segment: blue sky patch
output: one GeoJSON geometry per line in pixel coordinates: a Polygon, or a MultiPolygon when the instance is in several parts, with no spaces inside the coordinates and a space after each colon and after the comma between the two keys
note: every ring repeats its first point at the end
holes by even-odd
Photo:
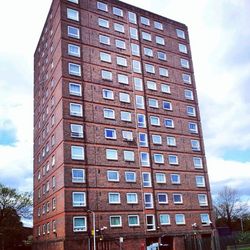
{"type": "Polygon", "coordinates": [[[230,149],[232,150],[228,150],[223,154],[223,158],[226,160],[228,160],[240,162],[250,162],[250,149],[246,150],[230,149]]]}
{"type": "Polygon", "coordinates": [[[0,145],[5,146],[14,146],[17,141],[17,131],[14,125],[11,120],[6,120],[0,123],[0,145]]]}

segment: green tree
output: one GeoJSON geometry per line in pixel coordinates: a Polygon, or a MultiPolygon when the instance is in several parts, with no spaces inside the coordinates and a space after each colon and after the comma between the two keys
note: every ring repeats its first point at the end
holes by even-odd
{"type": "Polygon", "coordinates": [[[23,235],[23,229],[21,219],[21,217],[27,218],[31,218],[32,204],[31,193],[20,193],[15,189],[7,187],[0,183],[0,235],[1,245],[2,249],[14,249],[18,245],[22,243],[23,235]]]}

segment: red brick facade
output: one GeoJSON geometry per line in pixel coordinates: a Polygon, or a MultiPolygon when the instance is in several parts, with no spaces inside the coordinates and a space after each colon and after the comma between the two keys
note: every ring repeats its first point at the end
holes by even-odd
{"type": "Polygon", "coordinates": [[[186,236],[193,233],[195,222],[195,230],[202,234],[212,234],[208,219],[212,220],[212,207],[197,97],[187,27],[183,24],[115,0],[54,0],[49,13],[34,56],[34,245],[34,249],[61,250],[93,249],[93,237],[91,233],[93,226],[93,212],[95,212],[97,249],[144,249],[153,243],[167,244],[164,249],[185,250],[186,236]],[[148,166],[144,166],[141,161],[141,152],[148,153],[148,166]],[[72,37],[69,32],[72,27],[78,29],[80,38],[72,37]],[[144,115],[146,126],[140,127],[138,121],[138,114],[144,115]],[[79,75],[74,75],[68,71],[71,63],[79,71],[79,75]],[[103,79],[102,70],[111,72],[112,80],[103,79]],[[132,140],[123,139],[124,130],[132,132],[132,140]],[[108,20],[109,28],[104,28],[99,25],[100,19],[108,20]],[[114,117],[104,117],[104,109],[112,110],[114,117]],[[147,207],[145,194],[151,194],[153,199],[149,202],[151,207],[147,207]],[[146,145],[139,141],[140,133],[147,136],[146,145]],[[115,156],[112,160],[107,158],[107,149],[111,149],[115,156]],[[118,56],[127,62],[125,66],[117,65],[118,56]],[[120,116],[129,111],[131,118],[129,122],[120,116]],[[131,28],[138,33],[138,39],[134,39],[129,32],[131,28]],[[118,32],[113,27],[118,24],[124,28],[124,32],[118,32]],[[141,72],[137,72],[133,61],[137,61],[141,66],[141,72]],[[118,75],[124,75],[127,82],[120,83],[118,79],[118,75]],[[100,41],[100,36],[105,36],[109,41],[108,45],[100,41]],[[142,96],[144,108],[139,107],[139,101],[136,96],[142,96]],[[100,57],[103,52],[111,62],[102,61],[100,57]],[[80,55],[70,55],[68,45],[80,55]],[[131,46],[138,48],[139,56],[132,53],[131,46]],[[182,67],[180,59],[185,59],[184,63],[189,63],[189,67],[182,67]],[[102,91],[108,91],[112,98],[105,98],[102,91]],[[133,172],[134,181],[128,181],[127,176],[133,172]],[[161,69],[168,71],[168,75],[163,76],[159,73],[161,69]],[[192,148],[191,142],[198,143],[200,147],[196,149],[192,148]],[[142,85],[138,87],[133,83],[140,78],[142,85]],[[166,127],[167,120],[173,121],[173,127],[166,127]],[[183,74],[190,76],[190,83],[183,79],[183,74]],[[165,160],[161,164],[155,160],[158,156],[165,160]],[[131,203],[128,197],[131,193],[136,200],[131,203]],[[171,155],[178,159],[176,163],[170,162],[171,155]],[[172,108],[163,108],[166,102],[171,103],[172,108]],[[145,40],[144,34],[151,35],[151,41],[145,40]],[[128,16],[136,14],[136,23],[128,16]],[[166,141],[174,138],[175,144],[171,145],[166,141]],[[143,179],[143,173],[148,173],[149,180],[143,179]],[[145,55],[146,50],[150,50],[153,56],[145,55]],[[125,49],[118,47],[115,43],[122,43],[125,49]],[[120,100],[121,96],[129,98],[126,102],[120,100]],[[161,45],[156,39],[164,40],[165,44],[161,45]],[[158,143],[153,141],[153,137],[162,140],[158,143]],[[189,126],[195,126],[195,131],[190,131],[189,126]],[[129,159],[124,158],[127,150],[129,155],[129,159]],[[76,153],[77,160],[72,154],[73,149],[76,153]],[[178,224],[179,214],[183,221],[178,224]],[[186,92],[191,93],[191,99],[187,96],[186,92]],[[194,165],[195,158],[200,165],[194,165]],[[104,136],[106,131],[111,137],[104,136]],[[158,59],[161,55],[167,59],[158,59]],[[119,199],[112,203],[113,198],[119,199]],[[186,113],[189,107],[191,113],[186,113]],[[170,91],[162,90],[167,87],[170,91]],[[154,125],[153,120],[159,122],[154,125]],[[115,174],[115,181],[111,174],[115,174]],[[185,50],[181,51],[181,45],[185,50]]]}

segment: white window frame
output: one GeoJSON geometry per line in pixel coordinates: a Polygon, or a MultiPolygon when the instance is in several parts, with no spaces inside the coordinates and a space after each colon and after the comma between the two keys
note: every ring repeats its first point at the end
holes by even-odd
{"type": "Polygon", "coordinates": [[[72,44],[68,44],[68,54],[72,56],[79,57],[80,57],[80,46],[79,46],[72,44]]]}
{"type": "Polygon", "coordinates": [[[112,109],[104,108],[103,111],[104,118],[109,119],[115,119],[115,111],[112,109]],[[107,114],[107,113],[105,115],[105,112],[107,112],[110,114],[112,113],[112,116],[108,115],[107,114]]]}
{"type": "Polygon", "coordinates": [[[173,147],[177,146],[176,145],[176,138],[172,136],[167,136],[167,145],[173,147]]]}
{"type": "Polygon", "coordinates": [[[125,29],[123,24],[118,23],[114,23],[114,25],[113,26],[115,31],[121,33],[125,33],[125,29]]]}
{"type": "Polygon", "coordinates": [[[186,39],[185,38],[185,32],[183,30],[177,29],[176,28],[176,33],[178,38],[186,39]]]}
{"type": "Polygon", "coordinates": [[[195,168],[198,169],[202,169],[203,167],[203,162],[201,157],[193,157],[193,163],[195,168]],[[198,160],[200,164],[197,164],[198,160]]]}
{"type": "Polygon", "coordinates": [[[152,134],[152,140],[153,144],[158,145],[162,145],[162,136],[157,134],[152,134]]]}
{"type": "Polygon", "coordinates": [[[87,220],[86,216],[74,216],[73,219],[73,231],[76,232],[83,232],[87,231],[87,220]],[[76,219],[83,219],[84,223],[82,228],[80,228],[76,227],[75,222],[76,219]]]}
{"type": "Polygon", "coordinates": [[[198,194],[197,196],[199,204],[201,207],[206,206],[208,206],[208,199],[207,194],[198,194]]]}
{"type": "Polygon", "coordinates": [[[205,177],[203,176],[195,176],[196,187],[206,187],[205,177]]]}
{"type": "Polygon", "coordinates": [[[176,155],[168,155],[168,161],[170,165],[179,165],[179,163],[178,156],[176,155]],[[175,157],[175,161],[173,161],[170,159],[174,159],[175,157]]]}
{"type": "Polygon", "coordinates": [[[103,62],[111,63],[112,62],[111,58],[111,54],[105,52],[101,52],[99,53],[100,59],[100,61],[103,62]]]}
{"type": "Polygon", "coordinates": [[[112,81],[113,75],[111,71],[105,70],[101,70],[101,75],[103,80],[110,81],[112,81]],[[109,75],[107,78],[107,73],[109,75]]]}
{"type": "Polygon", "coordinates": [[[68,72],[70,75],[77,76],[81,76],[81,65],[79,64],[72,63],[68,63],[68,72]],[[79,70],[76,70],[77,69],[79,70]]]}
{"type": "Polygon", "coordinates": [[[151,173],[149,172],[142,172],[142,183],[143,187],[152,187],[151,173]]]}
{"type": "Polygon", "coordinates": [[[114,100],[114,94],[113,90],[107,89],[103,89],[103,98],[109,100],[114,100]],[[109,95],[104,94],[106,93],[109,95]]]}
{"type": "Polygon", "coordinates": [[[72,145],[71,148],[71,159],[74,160],[85,160],[85,156],[84,147],[82,146],[76,146],[72,145]],[[74,156],[74,152],[72,151],[77,150],[77,151],[79,150],[82,152],[78,154],[76,154],[74,156]]]}
{"type": "Polygon", "coordinates": [[[117,227],[122,227],[122,220],[121,216],[117,215],[114,215],[109,217],[110,223],[110,227],[112,228],[117,227]],[[116,225],[113,225],[111,222],[112,222],[112,218],[119,218],[120,223],[116,225]]]}
{"type": "Polygon", "coordinates": [[[110,37],[105,35],[99,34],[99,41],[101,44],[110,45],[110,37]]]}
{"type": "Polygon", "coordinates": [[[75,116],[82,117],[83,113],[82,109],[82,105],[77,103],[70,103],[70,114],[71,116],[75,116]],[[74,111],[72,110],[74,106],[79,108],[79,111],[74,111]]]}
{"type": "Polygon", "coordinates": [[[81,84],[76,83],[72,82],[70,82],[69,85],[69,91],[70,95],[82,96],[80,95],[82,95],[82,91],[81,84]],[[79,87],[79,91],[77,92],[71,89],[71,87],[72,87],[75,86],[79,87]]]}
{"type": "Polygon", "coordinates": [[[124,74],[118,74],[120,73],[117,74],[118,82],[121,84],[128,85],[129,83],[128,76],[124,74]]]}
{"type": "Polygon", "coordinates": [[[148,98],[148,103],[149,107],[155,108],[159,108],[159,103],[158,99],[152,98],[148,98]]]}
{"type": "Polygon", "coordinates": [[[115,42],[116,48],[117,48],[121,49],[126,50],[126,42],[124,40],[116,39],[115,38],[115,42]]]}
{"type": "Polygon", "coordinates": [[[98,23],[99,27],[100,27],[104,28],[109,29],[109,20],[101,18],[98,18],[98,23]]]}
{"type": "Polygon", "coordinates": [[[135,155],[134,151],[129,150],[125,150],[123,151],[124,161],[129,162],[134,162],[135,160],[135,155]]]}
{"type": "Polygon", "coordinates": [[[86,205],[86,193],[84,192],[72,192],[72,206],[75,207],[85,207],[86,205]],[[83,201],[80,203],[75,201],[75,195],[79,195],[78,194],[80,195],[81,194],[83,198],[83,201]]]}
{"type": "Polygon", "coordinates": [[[153,154],[154,162],[154,163],[159,164],[164,164],[164,155],[163,154],[155,153],[153,154]],[[157,159],[159,157],[162,159],[157,159]]]}
{"type": "Polygon", "coordinates": [[[67,18],[71,20],[78,21],[79,21],[79,11],[69,8],[67,8],[67,18]]]}
{"type": "Polygon", "coordinates": [[[141,15],[140,20],[141,24],[148,26],[150,26],[150,19],[142,16],[141,15]]]}
{"type": "Polygon", "coordinates": [[[181,181],[180,174],[170,174],[171,183],[174,184],[181,184],[181,181]],[[177,180],[175,180],[175,177],[177,177],[177,180]]]}
{"type": "Polygon", "coordinates": [[[119,173],[119,171],[113,170],[108,170],[107,173],[107,180],[110,182],[119,182],[120,178],[119,173]],[[108,174],[114,174],[115,173],[116,174],[116,178],[110,178],[110,175],[108,174]]]}
{"type": "Polygon", "coordinates": [[[153,126],[160,126],[160,118],[156,116],[150,116],[150,124],[153,126]]]}
{"type": "Polygon", "coordinates": [[[128,18],[130,23],[137,24],[137,15],[136,14],[132,12],[128,12],[128,18]]]}
{"type": "Polygon", "coordinates": [[[166,182],[166,174],[164,173],[159,173],[159,172],[155,174],[156,182],[156,183],[161,184],[165,184],[166,182]]]}
{"type": "Polygon", "coordinates": [[[173,119],[166,118],[164,121],[165,127],[170,128],[174,128],[174,123],[173,119]],[[170,125],[166,125],[166,121],[171,121],[171,127],[170,125]]]}
{"type": "Polygon", "coordinates": [[[83,138],[83,125],[77,124],[70,124],[71,136],[71,137],[78,138],[83,138]]]}
{"type": "Polygon", "coordinates": [[[175,214],[175,219],[176,225],[185,225],[186,223],[185,219],[185,215],[183,214],[175,214]],[[181,221],[179,220],[181,216],[182,220],[181,221]]]}
{"type": "Polygon", "coordinates": [[[169,77],[169,74],[168,69],[160,67],[159,68],[159,75],[163,77],[169,77]]]}
{"type": "Polygon", "coordinates": [[[154,28],[159,30],[163,30],[163,24],[161,22],[155,21],[154,22],[154,28]]]}
{"type": "Polygon", "coordinates": [[[155,220],[155,216],[152,214],[146,214],[146,220],[147,231],[152,231],[156,230],[155,220]],[[153,222],[152,224],[148,224],[148,220],[147,219],[149,217],[151,217],[153,222]]]}
{"type": "Polygon", "coordinates": [[[126,171],[125,174],[125,181],[131,183],[135,183],[136,181],[136,172],[132,171],[126,171]],[[127,177],[128,174],[133,174],[134,178],[132,179],[128,179],[128,175],[127,177]]]}
{"type": "Polygon", "coordinates": [[[112,10],[113,14],[119,17],[123,17],[123,10],[119,8],[115,7],[113,7],[112,10]]]}
{"type": "Polygon", "coordinates": [[[116,129],[110,128],[105,128],[104,131],[104,135],[106,139],[110,139],[113,140],[117,139],[116,133],[116,129]],[[107,133],[109,131],[111,131],[112,135],[112,137],[108,136],[107,133]]]}
{"type": "Polygon", "coordinates": [[[72,168],[71,173],[72,171],[72,183],[85,183],[85,170],[83,169],[72,168]],[[74,178],[74,171],[77,171],[82,172],[82,179],[81,177],[77,177],[75,176],[74,178]]]}
{"type": "Polygon", "coordinates": [[[127,192],[126,197],[127,204],[138,204],[138,197],[137,193],[128,193],[127,192]],[[129,195],[133,195],[135,199],[133,200],[135,201],[130,201],[128,197],[129,195]]]}
{"type": "Polygon", "coordinates": [[[118,150],[114,149],[108,149],[107,147],[106,152],[106,159],[108,160],[117,161],[118,159],[118,150]],[[111,154],[112,152],[112,158],[111,155],[108,154],[111,154]]]}
{"type": "Polygon", "coordinates": [[[130,122],[132,122],[132,116],[131,112],[125,111],[121,111],[120,114],[121,121],[130,122]]]}
{"type": "Polygon", "coordinates": [[[136,40],[138,40],[138,30],[136,28],[132,27],[131,26],[129,30],[130,32],[130,38],[136,40]]]}
{"type": "Polygon", "coordinates": [[[159,205],[160,204],[168,204],[168,197],[167,193],[157,193],[157,197],[159,205]],[[165,198],[165,200],[164,201],[160,201],[160,196],[164,196],[165,198]]]}
{"type": "Polygon", "coordinates": [[[108,12],[108,5],[102,2],[99,2],[98,0],[97,5],[97,9],[105,12],[108,12]]]}
{"type": "Polygon", "coordinates": [[[119,192],[109,192],[108,195],[108,200],[109,204],[120,204],[121,203],[120,194],[119,192]],[[112,195],[116,197],[117,199],[116,200],[112,200],[111,197],[112,195]]]}
{"type": "Polygon", "coordinates": [[[67,35],[72,38],[80,39],[80,29],[76,27],[71,26],[67,26],[67,35]],[[70,32],[74,30],[75,31],[74,33],[70,32]]]}
{"type": "Polygon", "coordinates": [[[147,80],[146,85],[147,83],[147,89],[154,91],[157,91],[157,85],[155,81],[147,80]]]}
{"type": "Polygon", "coordinates": [[[187,46],[183,44],[178,44],[179,52],[187,54],[187,46]]]}
{"type": "Polygon", "coordinates": [[[163,45],[164,47],[165,43],[165,39],[164,38],[159,36],[155,36],[155,38],[156,44],[161,45],[163,45]]]}
{"type": "Polygon", "coordinates": [[[140,152],[140,162],[141,166],[149,167],[150,165],[150,160],[149,153],[147,152],[140,152]],[[144,156],[146,156],[145,160],[144,157],[144,156]]]}
{"type": "Polygon", "coordinates": [[[171,87],[167,84],[161,84],[161,92],[164,93],[170,94],[171,93],[170,88],[171,87]]]}
{"type": "Polygon", "coordinates": [[[129,227],[140,226],[139,216],[137,215],[128,215],[128,225],[129,227]],[[131,224],[129,219],[132,217],[136,217],[137,219],[137,223],[135,224],[131,224]]]}
{"type": "Polygon", "coordinates": [[[183,195],[179,193],[173,193],[173,203],[176,204],[183,204],[183,195]],[[179,197],[177,202],[175,199],[175,197],[179,197]]]}
{"type": "Polygon", "coordinates": [[[146,32],[144,32],[140,33],[142,34],[142,39],[146,41],[152,41],[152,35],[150,33],[146,32]]]}
{"type": "Polygon", "coordinates": [[[144,208],[147,209],[153,209],[154,208],[153,195],[152,193],[144,193],[144,208]],[[147,198],[145,197],[150,197],[150,201],[146,201],[147,198]]]}

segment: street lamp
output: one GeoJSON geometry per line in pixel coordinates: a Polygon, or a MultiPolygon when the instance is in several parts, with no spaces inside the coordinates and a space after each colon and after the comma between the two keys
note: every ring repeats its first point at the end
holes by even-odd
{"type": "Polygon", "coordinates": [[[87,210],[88,213],[92,213],[93,228],[93,244],[94,250],[96,250],[96,232],[95,217],[95,212],[91,210],[87,210]]]}

